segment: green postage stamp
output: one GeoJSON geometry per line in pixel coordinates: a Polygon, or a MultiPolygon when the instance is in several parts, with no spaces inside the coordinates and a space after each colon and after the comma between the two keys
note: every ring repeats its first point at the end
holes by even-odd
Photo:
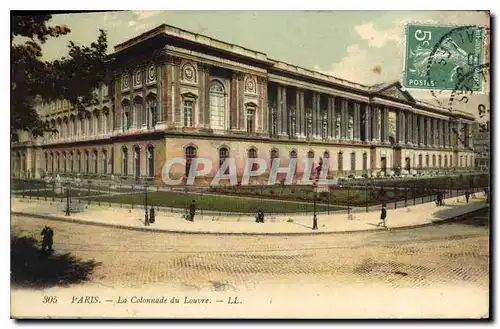
{"type": "Polygon", "coordinates": [[[405,37],[406,45],[404,77],[404,86],[408,88],[419,89],[450,90],[463,90],[478,91],[482,90],[481,69],[484,65],[484,29],[477,26],[463,26],[425,25],[411,24],[406,26],[405,37]]]}

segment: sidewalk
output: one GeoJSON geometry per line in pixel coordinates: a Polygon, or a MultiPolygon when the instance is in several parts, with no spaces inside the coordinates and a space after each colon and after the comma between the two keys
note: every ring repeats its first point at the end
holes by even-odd
{"type": "MultiPolygon", "coordinates": [[[[351,221],[346,214],[318,214],[318,231],[312,231],[312,215],[292,215],[266,216],[264,224],[256,224],[254,216],[229,217],[208,215],[202,216],[195,216],[194,222],[184,220],[181,214],[162,211],[157,214],[155,223],[144,227],[144,209],[132,209],[101,207],[96,205],[86,206],[86,210],[81,213],[75,213],[68,217],[64,215],[64,203],[11,198],[11,213],[20,214],[57,220],[71,221],[80,223],[124,228],[129,229],[155,231],[187,233],[237,234],[312,234],[350,232],[372,230],[385,230],[385,228],[376,226],[379,221],[380,211],[374,211],[359,213],[353,213],[351,221]]],[[[482,209],[487,207],[483,193],[477,193],[475,198],[471,198],[467,205],[463,196],[445,199],[445,206],[438,207],[432,202],[388,211],[387,224],[389,229],[417,227],[449,219],[482,209]]]]}

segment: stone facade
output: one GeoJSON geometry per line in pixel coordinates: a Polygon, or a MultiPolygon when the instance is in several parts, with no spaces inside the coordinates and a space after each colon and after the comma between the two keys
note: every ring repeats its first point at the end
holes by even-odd
{"type": "MultiPolygon", "coordinates": [[[[467,113],[440,108],[414,99],[398,82],[367,86],[343,80],[271,59],[265,54],[198,35],[165,24],[115,47],[113,83],[95,91],[95,105],[77,114],[66,101],[39,105],[40,116],[60,132],[35,140],[26,137],[12,146],[13,175],[36,177],[54,173],[67,174],[81,174],[102,178],[134,178],[144,180],[160,180],[164,163],[171,158],[203,157],[214,161],[210,175],[215,175],[222,158],[235,158],[238,174],[243,173],[245,158],[257,156],[270,164],[271,158],[279,158],[282,166],[286,166],[291,157],[297,157],[299,173],[303,171],[302,159],[309,157],[330,159],[330,177],[414,174],[430,170],[438,172],[448,168],[472,167],[474,162],[470,132],[474,118],[467,113]]],[[[185,176],[186,168],[172,168],[172,175],[185,176]]]]}

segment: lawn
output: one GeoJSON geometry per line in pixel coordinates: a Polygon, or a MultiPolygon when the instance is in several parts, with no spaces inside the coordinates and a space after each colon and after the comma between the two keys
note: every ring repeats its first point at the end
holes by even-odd
{"type": "Polygon", "coordinates": [[[11,190],[19,190],[30,189],[43,188],[47,187],[45,181],[37,180],[25,180],[13,179],[11,182],[11,190]]]}
{"type": "MultiPolygon", "coordinates": [[[[213,195],[189,194],[179,193],[173,192],[161,191],[159,192],[152,192],[148,193],[148,204],[157,206],[178,208],[182,209],[189,206],[191,200],[195,200],[198,210],[204,210],[243,213],[256,213],[260,207],[265,213],[288,213],[313,212],[313,204],[305,204],[285,202],[272,200],[244,198],[237,198],[229,196],[213,195]]],[[[103,203],[109,202],[116,203],[140,205],[144,205],[144,194],[126,194],[122,195],[103,196],[98,198],[89,198],[94,202],[99,201],[103,203]]],[[[327,211],[327,205],[317,205],[317,211],[327,211]]],[[[341,208],[330,206],[330,212],[341,208]]]]}

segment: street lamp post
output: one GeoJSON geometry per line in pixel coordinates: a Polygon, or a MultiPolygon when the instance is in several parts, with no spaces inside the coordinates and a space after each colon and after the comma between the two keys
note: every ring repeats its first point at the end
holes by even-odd
{"type": "Polygon", "coordinates": [[[67,216],[70,216],[70,182],[69,184],[68,182],[66,191],[67,197],[66,207],[66,211],[65,215],[67,216]]]}
{"type": "Polygon", "coordinates": [[[145,221],[144,225],[147,226],[149,226],[148,212],[147,195],[148,191],[148,187],[147,182],[144,187],[145,189],[145,199],[144,203],[145,207],[145,221]]]}
{"type": "Polygon", "coordinates": [[[312,230],[316,230],[318,229],[317,218],[316,206],[317,200],[317,190],[316,185],[317,187],[317,182],[313,182],[314,195],[313,212],[313,225],[312,230]]]}

